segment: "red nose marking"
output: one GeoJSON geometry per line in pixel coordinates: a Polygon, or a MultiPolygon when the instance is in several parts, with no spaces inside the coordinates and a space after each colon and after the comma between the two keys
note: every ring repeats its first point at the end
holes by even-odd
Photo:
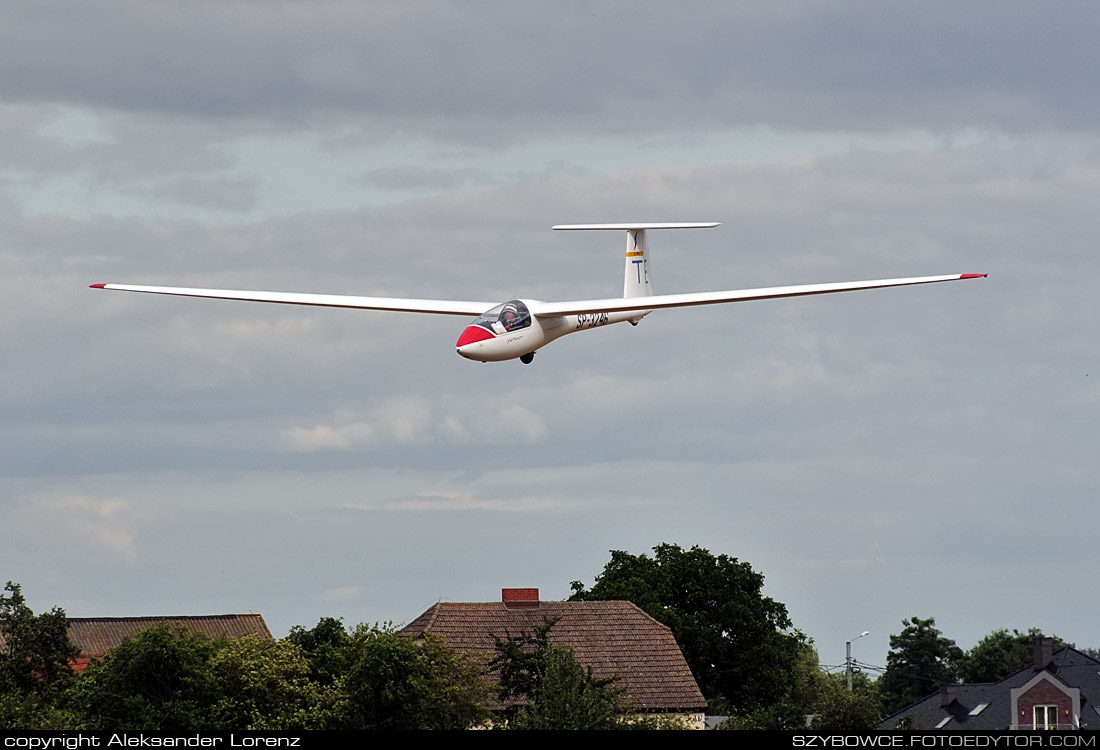
{"type": "Polygon", "coordinates": [[[461,348],[467,345],[481,341],[491,339],[495,337],[490,331],[480,326],[470,325],[463,332],[457,342],[456,347],[461,348]]]}

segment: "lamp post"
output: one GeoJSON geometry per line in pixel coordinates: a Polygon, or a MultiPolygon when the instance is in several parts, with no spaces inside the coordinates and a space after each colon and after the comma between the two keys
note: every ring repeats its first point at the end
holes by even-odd
{"type": "Polygon", "coordinates": [[[863,631],[860,635],[853,639],[846,642],[846,683],[847,689],[850,693],[853,687],[852,683],[853,679],[853,667],[851,651],[851,647],[853,642],[865,636],[869,635],[869,631],[863,631]]]}

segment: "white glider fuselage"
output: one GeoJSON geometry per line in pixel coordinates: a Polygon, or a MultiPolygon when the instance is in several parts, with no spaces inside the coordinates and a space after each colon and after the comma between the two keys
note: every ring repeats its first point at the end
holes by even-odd
{"type": "Polygon", "coordinates": [[[643,300],[653,296],[650,281],[646,229],[695,228],[711,228],[717,223],[635,223],[637,224],[556,225],[554,230],[619,230],[627,232],[624,277],[623,300],[591,301],[553,305],[534,300],[514,300],[500,305],[488,311],[468,325],[456,344],[458,354],[469,359],[485,362],[519,358],[528,364],[536,350],[567,334],[621,322],[630,322],[635,325],[651,310],[645,309],[618,310],[604,309],[613,304],[643,300]],[[576,305],[587,306],[593,309],[554,313],[552,309],[576,305]],[[518,315],[510,317],[511,312],[518,308],[518,315]]]}
{"type": "Polygon", "coordinates": [[[509,307],[537,311],[545,304],[541,302],[532,300],[512,300],[488,311],[466,327],[456,344],[458,354],[468,359],[483,362],[503,361],[519,358],[535,351],[566,334],[620,322],[636,322],[647,313],[627,312],[603,312],[572,315],[558,315],[542,316],[530,313],[526,322],[522,315],[517,315],[518,323],[506,324],[499,317],[501,310],[509,307]],[[487,317],[496,315],[497,319],[495,327],[487,317]]]}
{"type": "Polygon", "coordinates": [[[92,288],[182,296],[316,306],[454,315],[478,315],[465,328],[456,343],[457,354],[472,361],[492,362],[518,359],[528,365],[538,349],[567,334],[622,322],[635,324],[655,309],[825,294],[868,289],[933,283],[983,277],[987,274],[960,274],[667,295],[653,295],[646,232],[651,229],[712,228],[718,223],[632,223],[610,224],[558,225],[555,230],[617,230],[627,232],[623,297],[552,303],[517,298],[494,306],[489,302],[365,297],[354,296],[110,284],[93,284],[92,288]]]}

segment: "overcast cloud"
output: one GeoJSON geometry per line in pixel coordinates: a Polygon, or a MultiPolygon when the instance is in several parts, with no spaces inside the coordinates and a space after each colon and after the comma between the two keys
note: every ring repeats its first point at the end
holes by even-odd
{"type": "Polygon", "coordinates": [[[965,648],[996,628],[1040,627],[1084,646],[1100,647],[1093,601],[1067,585],[1095,566],[1100,315],[1097,299],[1100,174],[1100,12],[1093,3],[591,3],[36,2],[7,6],[0,29],[0,402],[1,579],[19,581],[36,610],[59,605],[76,617],[259,611],[278,635],[326,616],[407,622],[436,600],[495,600],[502,586],[539,586],[545,598],[565,598],[574,578],[590,583],[616,548],[641,553],[662,542],[699,545],[749,561],[830,664],[842,661],[844,641],[867,629],[856,656],[880,666],[903,617],[930,616],[965,648]],[[89,283],[115,282],[461,299],[613,297],[621,287],[621,236],[548,231],[555,222],[721,221],[719,229],[652,234],[654,280],[660,293],[946,273],[989,272],[988,280],[656,313],[641,323],[568,338],[540,352],[533,365],[469,363],[453,354],[462,318],[313,309],[96,292],[89,283]]]}

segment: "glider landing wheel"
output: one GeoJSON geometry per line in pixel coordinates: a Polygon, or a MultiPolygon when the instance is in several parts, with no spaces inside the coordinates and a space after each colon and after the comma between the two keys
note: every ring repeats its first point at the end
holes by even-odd
{"type": "Polygon", "coordinates": [[[535,352],[530,352],[520,356],[520,360],[524,365],[531,364],[535,356],[535,352]]]}

